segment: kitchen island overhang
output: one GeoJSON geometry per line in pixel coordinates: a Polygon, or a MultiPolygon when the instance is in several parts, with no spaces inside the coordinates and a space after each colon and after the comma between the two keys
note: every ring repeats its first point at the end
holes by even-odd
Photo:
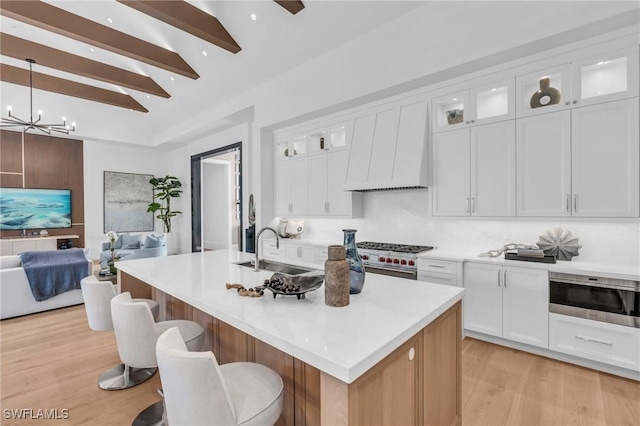
{"type": "MultiPolygon", "coordinates": [[[[269,292],[260,298],[240,297],[235,290],[226,289],[227,282],[242,284],[246,288],[260,285],[273,274],[268,271],[254,271],[234,263],[250,260],[252,255],[224,250],[119,262],[122,290],[132,292],[135,297],[151,295],[136,293],[141,287],[135,283],[145,283],[157,291],[196,309],[320,371],[322,375],[332,376],[323,383],[335,380],[347,387],[378,365],[445,313],[458,306],[465,289],[369,274],[363,292],[357,295],[352,295],[348,306],[339,308],[326,306],[324,302],[324,287],[308,293],[305,299],[279,296],[273,300],[269,292]]],[[[454,341],[459,350],[461,335],[461,325],[458,318],[454,341]]],[[[459,372],[450,380],[459,381],[459,372]]]]}

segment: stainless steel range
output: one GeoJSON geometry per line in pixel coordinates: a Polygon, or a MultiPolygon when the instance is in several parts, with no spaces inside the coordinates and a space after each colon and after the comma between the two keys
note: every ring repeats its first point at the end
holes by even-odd
{"type": "Polygon", "coordinates": [[[434,248],[430,246],[408,245],[401,244],[370,242],[357,242],[358,251],[365,265],[365,270],[368,272],[400,277],[417,280],[417,254],[434,248]]]}

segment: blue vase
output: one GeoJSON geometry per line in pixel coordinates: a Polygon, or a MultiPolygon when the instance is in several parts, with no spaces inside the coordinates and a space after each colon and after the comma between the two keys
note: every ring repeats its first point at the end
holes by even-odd
{"type": "Polygon", "coordinates": [[[363,261],[358,253],[355,238],[355,234],[358,230],[348,229],[344,229],[344,244],[346,251],[346,257],[349,267],[349,282],[350,294],[357,294],[361,292],[364,284],[365,276],[365,271],[363,261]]]}

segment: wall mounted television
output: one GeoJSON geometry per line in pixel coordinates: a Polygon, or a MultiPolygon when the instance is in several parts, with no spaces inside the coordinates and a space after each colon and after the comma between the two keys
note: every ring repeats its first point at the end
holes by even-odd
{"type": "Polygon", "coordinates": [[[46,229],[71,228],[71,190],[67,189],[0,188],[0,230],[46,229]]]}

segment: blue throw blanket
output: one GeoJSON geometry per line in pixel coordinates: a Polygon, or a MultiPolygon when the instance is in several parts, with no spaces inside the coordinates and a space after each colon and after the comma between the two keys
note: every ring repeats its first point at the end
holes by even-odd
{"type": "Polygon", "coordinates": [[[65,292],[81,288],[80,281],[89,275],[89,269],[88,262],[82,249],[69,249],[65,250],[33,251],[27,251],[20,254],[22,265],[26,273],[35,301],[43,301],[65,292]]]}

